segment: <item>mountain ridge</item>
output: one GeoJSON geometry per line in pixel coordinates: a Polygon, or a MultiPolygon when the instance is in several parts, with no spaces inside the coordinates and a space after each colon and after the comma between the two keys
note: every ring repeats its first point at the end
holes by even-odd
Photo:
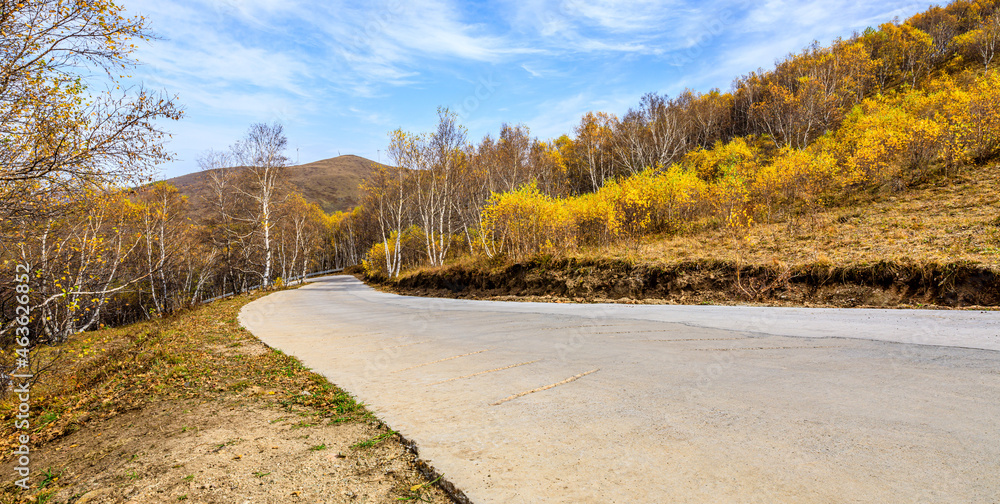
{"type": "MultiPolygon", "coordinates": [[[[363,157],[350,154],[287,167],[287,180],[291,186],[302,194],[307,201],[317,204],[327,213],[349,210],[358,204],[360,195],[359,186],[362,180],[381,164],[363,157]]],[[[192,209],[197,213],[202,207],[208,190],[207,182],[209,170],[203,170],[168,179],[164,181],[175,186],[183,196],[187,196],[192,209]]]]}

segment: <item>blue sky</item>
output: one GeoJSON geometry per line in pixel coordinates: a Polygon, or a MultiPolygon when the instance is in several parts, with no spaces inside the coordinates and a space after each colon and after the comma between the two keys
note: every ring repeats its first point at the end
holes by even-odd
{"type": "Polygon", "coordinates": [[[533,135],[547,140],[572,131],[580,116],[591,109],[622,115],[648,91],[673,95],[686,88],[704,91],[717,87],[727,91],[734,78],[760,67],[771,68],[776,58],[799,51],[815,39],[825,44],[837,37],[926,9],[929,3],[912,1],[850,2],[828,0],[784,1],[680,0],[619,2],[600,0],[458,2],[446,0],[377,0],[373,2],[270,0],[122,0],[129,13],[146,15],[159,39],[141,46],[136,56],[143,64],[134,75],[148,86],[178,95],[187,117],[164,125],[173,136],[168,146],[179,159],[160,167],[162,178],[197,171],[196,160],[207,148],[225,149],[254,122],[282,121],[289,139],[288,157],[304,163],[345,154],[384,159],[388,131],[400,127],[413,133],[432,130],[438,105],[458,112],[473,141],[498,132],[502,122],[526,123],[533,135]]]}

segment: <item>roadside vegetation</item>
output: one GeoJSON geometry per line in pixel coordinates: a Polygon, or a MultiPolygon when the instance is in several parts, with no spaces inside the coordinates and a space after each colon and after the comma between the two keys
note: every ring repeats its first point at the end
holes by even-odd
{"type": "Polygon", "coordinates": [[[906,191],[864,194],[851,201],[783,221],[756,224],[737,234],[724,227],[704,229],[697,232],[654,234],[626,247],[615,245],[580,247],[571,254],[545,253],[514,263],[498,262],[476,255],[463,256],[438,267],[416,267],[378,285],[401,293],[514,300],[555,300],[665,303],[758,303],[794,306],[804,305],[853,307],[1000,306],[1000,166],[993,164],[917,184],[906,191]]]}

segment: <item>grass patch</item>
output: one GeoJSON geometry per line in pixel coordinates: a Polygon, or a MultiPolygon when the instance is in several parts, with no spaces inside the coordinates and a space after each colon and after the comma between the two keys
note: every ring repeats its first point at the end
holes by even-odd
{"type": "Polygon", "coordinates": [[[50,468],[49,468],[42,472],[43,479],[38,483],[38,488],[43,489],[48,487],[53,484],[57,481],[59,477],[59,471],[54,471],[50,468]]]}
{"type": "Polygon", "coordinates": [[[396,431],[390,430],[389,431],[382,433],[371,438],[367,440],[361,441],[350,446],[353,449],[366,449],[371,448],[375,446],[386,439],[387,439],[398,433],[396,431]]]}

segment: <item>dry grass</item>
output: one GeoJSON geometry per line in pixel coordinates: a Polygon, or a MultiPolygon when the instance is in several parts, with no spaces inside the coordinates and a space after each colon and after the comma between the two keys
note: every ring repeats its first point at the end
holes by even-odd
{"type": "Polygon", "coordinates": [[[940,180],[896,194],[857,197],[861,201],[770,224],[758,224],[742,232],[740,236],[728,229],[711,229],[685,235],[649,237],[637,247],[616,246],[580,251],[577,255],[584,258],[603,258],[626,259],[640,263],[669,265],[684,261],[706,259],[747,264],[773,264],[776,260],[790,265],[825,264],[844,266],[871,264],[883,261],[945,264],[961,261],[1000,268],[1000,165],[974,169],[947,180],[940,180]]]}

